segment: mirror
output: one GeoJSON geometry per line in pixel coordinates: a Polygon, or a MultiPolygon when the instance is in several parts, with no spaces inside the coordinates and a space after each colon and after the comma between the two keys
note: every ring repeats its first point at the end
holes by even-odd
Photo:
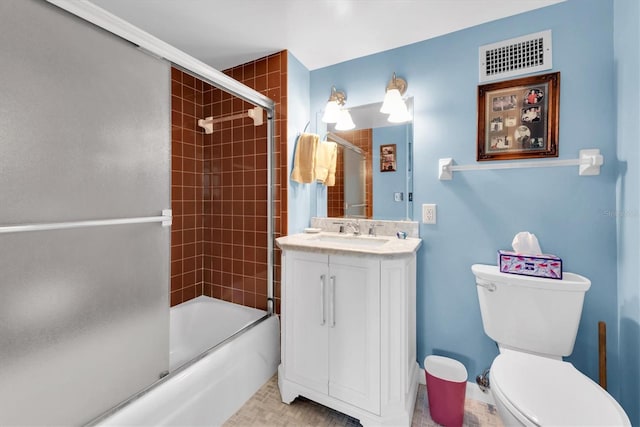
{"type": "MultiPolygon", "coordinates": [[[[348,109],[357,128],[347,131],[337,131],[334,124],[326,124],[321,121],[322,113],[317,114],[318,129],[325,129],[326,139],[338,143],[335,186],[326,187],[325,200],[317,202],[326,204],[326,216],[375,219],[384,220],[412,220],[412,163],[413,125],[412,121],[398,124],[387,122],[388,115],[379,112],[382,102],[354,107],[348,109]]],[[[413,112],[413,97],[406,100],[409,112],[413,112]]]]}

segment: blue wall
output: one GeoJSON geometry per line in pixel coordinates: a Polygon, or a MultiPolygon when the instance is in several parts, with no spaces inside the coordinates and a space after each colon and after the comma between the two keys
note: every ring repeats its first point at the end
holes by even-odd
{"type": "MultiPolygon", "coordinates": [[[[287,86],[287,133],[288,137],[287,146],[287,156],[288,172],[291,173],[293,162],[293,157],[297,139],[311,119],[309,111],[310,99],[310,72],[288,51],[287,86]]],[[[308,226],[311,213],[311,186],[316,184],[302,184],[289,180],[288,193],[288,234],[293,234],[301,232],[308,226]]]]}
{"type": "Polygon", "coordinates": [[[473,276],[469,267],[474,263],[495,264],[496,249],[508,249],[515,233],[526,230],[537,234],[543,250],[563,257],[565,270],[585,275],[592,280],[592,286],[586,296],[581,323],[571,361],[593,379],[597,379],[598,364],[597,323],[601,319],[608,324],[609,391],[619,399],[619,375],[616,217],[606,213],[616,210],[616,184],[618,173],[616,158],[613,46],[613,0],[570,0],[559,4],[367,57],[357,59],[311,72],[311,111],[321,111],[332,85],[347,91],[349,106],[379,102],[393,71],[408,81],[408,96],[414,96],[414,218],[418,218],[422,203],[436,203],[438,207],[438,225],[421,225],[420,230],[424,243],[418,254],[418,361],[432,353],[448,354],[462,360],[472,377],[488,366],[497,353],[495,345],[483,332],[473,276]],[[562,72],[559,149],[561,159],[577,158],[580,148],[600,148],[606,162],[599,176],[580,177],[575,167],[513,170],[456,172],[453,181],[438,181],[437,176],[438,158],[453,157],[457,164],[475,164],[476,122],[476,97],[478,81],[478,46],[547,29],[553,30],[553,70],[562,72]]]}
{"type": "Polygon", "coordinates": [[[640,3],[636,0],[614,0],[614,60],[616,77],[617,111],[617,150],[620,174],[617,183],[618,206],[616,210],[618,225],[618,291],[620,320],[619,331],[621,400],[627,411],[634,425],[640,425],[640,281],[640,254],[638,242],[640,242],[640,151],[638,147],[638,137],[640,133],[640,110],[638,100],[640,100],[640,32],[639,28],[640,16],[640,3]]]}
{"type": "Polygon", "coordinates": [[[406,219],[406,200],[407,196],[406,183],[407,157],[407,125],[395,126],[374,128],[372,137],[373,141],[372,145],[373,193],[373,216],[377,219],[406,219]],[[380,172],[380,145],[396,144],[396,157],[397,167],[395,172],[380,172]],[[394,202],[394,192],[403,192],[403,202],[394,202]]]}

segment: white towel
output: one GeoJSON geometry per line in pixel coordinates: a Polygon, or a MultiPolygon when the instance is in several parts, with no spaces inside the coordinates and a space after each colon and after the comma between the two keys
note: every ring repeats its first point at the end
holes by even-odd
{"type": "Polygon", "coordinates": [[[297,143],[294,160],[294,167],[291,176],[291,180],[301,183],[310,183],[314,181],[316,151],[319,139],[319,136],[315,134],[308,134],[304,133],[299,136],[297,143]]]}
{"type": "Polygon", "coordinates": [[[331,178],[331,171],[333,171],[333,183],[335,183],[335,171],[337,155],[337,143],[330,141],[323,141],[318,144],[316,152],[315,173],[315,179],[320,182],[326,185],[330,185],[328,183],[331,178]]]}

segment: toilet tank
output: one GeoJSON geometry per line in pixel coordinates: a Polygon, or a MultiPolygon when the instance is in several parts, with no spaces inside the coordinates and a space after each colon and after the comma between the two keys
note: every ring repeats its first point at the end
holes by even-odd
{"type": "Polygon", "coordinates": [[[567,356],[572,353],[583,306],[584,294],[590,287],[591,283],[589,279],[573,273],[563,273],[563,280],[532,277],[501,273],[496,266],[475,264],[471,267],[475,276],[484,332],[502,347],[556,357],[567,356]]]}

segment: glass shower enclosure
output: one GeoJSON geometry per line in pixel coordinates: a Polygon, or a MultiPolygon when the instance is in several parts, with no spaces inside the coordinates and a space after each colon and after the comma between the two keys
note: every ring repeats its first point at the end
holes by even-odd
{"type": "Polygon", "coordinates": [[[0,425],[79,425],[157,380],[169,365],[169,266],[170,212],[164,211],[170,207],[170,66],[166,61],[140,52],[135,46],[68,14],[47,3],[31,0],[0,2],[0,109],[0,363],[0,425]]]}

